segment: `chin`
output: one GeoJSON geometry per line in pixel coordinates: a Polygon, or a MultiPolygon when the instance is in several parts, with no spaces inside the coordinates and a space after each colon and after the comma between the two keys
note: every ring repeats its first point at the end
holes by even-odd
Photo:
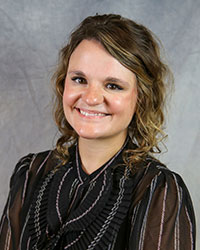
{"type": "Polygon", "coordinates": [[[77,133],[80,138],[89,139],[98,139],[102,138],[102,136],[96,133],[90,133],[92,132],[88,133],[77,131],[77,133]]]}
{"type": "Polygon", "coordinates": [[[96,135],[90,135],[92,134],[88,135],[84,134],[79,134],[79,137],[85,139],[91,140],[95,139],[93,140],[98,139],[102,138],[96,135]]]}
{"type": "Polygon", "coordinates": [[[80,127],[79,129],[78,126],[75,130],[79,137],[87,139],[96,139],[102,136],[102,130],[101,132],[98,128],[97,130],[87,128],[86,126],[86,128],[84,127],[85,128],[80,127]]]}

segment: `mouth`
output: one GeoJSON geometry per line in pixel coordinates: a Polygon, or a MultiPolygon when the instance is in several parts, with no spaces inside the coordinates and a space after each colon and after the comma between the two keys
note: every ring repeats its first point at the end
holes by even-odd
{"type": "Polygon", "coordinates": [[[110,115],[102,112],[90,110],[84,110],[79,108],[75,108],[81,115],[89,118],[91,117],[92,118],[99,117],[97,118],[104,117],[110,115]]]}

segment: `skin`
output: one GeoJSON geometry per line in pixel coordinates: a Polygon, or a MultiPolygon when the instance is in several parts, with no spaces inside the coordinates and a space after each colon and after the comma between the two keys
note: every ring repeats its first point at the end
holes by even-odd
{"type": "Polygon", "coordinates": [[[63,96],[63,105],[65,116],[70,125],[72,126],[79,136],[79,151],[84,169],[87,173],[91,173],[97,169],[114,155],[121,147],[126,139],[128,126],[134,114],[137,100],[137,82],[135,74],[129,70],[107,52],[101,44],[95,40],[83,40],[77,47],[71,55],[65,81],[65,86],[63,96]]]}

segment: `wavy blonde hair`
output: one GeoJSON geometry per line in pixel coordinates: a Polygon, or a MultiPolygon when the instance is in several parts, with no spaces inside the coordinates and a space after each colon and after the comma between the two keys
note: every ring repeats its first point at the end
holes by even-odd
{"type": "Polygon", "coordinates": [[[145,27],[129,19],[114,14],[102,15],[90,16],[85,19],[81,23],[71,35],[68,44],[59,52],[59,60],[57,69],[52,79],[55,90],[55,103],[54,110],[55,120],[61,135],[56,144],[56,150],[63,163],[67,162],[68,158],[68,146],[77,139],[77,134],[67,121],[64,114],[62,100],[64,88],[64,84],[70,57],[73,52],[83,39],[94,39],[100,42],[108,52],[122,64],[136,75],[137,79],[138,98],[135,113],[129,126],[129,134],[137,146],[135,149],[130,149],[126,151],[127,155],[126,159],[129,164],[141,163],[147,154],[152,153],[161,152],[159,143],[165,136],[163,131],[164,115],[163,111],[166,97],[166,86],[173,83],[173,77],[167,65],[162,62],[160,55],[160,41],[154,36],[152,32],[145,27]]]}

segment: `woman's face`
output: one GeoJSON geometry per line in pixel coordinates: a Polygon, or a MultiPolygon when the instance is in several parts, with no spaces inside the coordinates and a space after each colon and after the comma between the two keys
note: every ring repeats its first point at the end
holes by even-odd
{"type": "Polygon", "coordinates": [[[137,99],[136,75],[126,68],[107,52],[101,44],[95,40],[83,40],[77,47],[71,55],[65,81],[65,85],[63,97],[63,104],[65,116],[67,120],[80,137],[90,139],[104,139],[109,138],[119,140],[124,140],[127,134],[127,128],[134,114],[137,99]]]}

